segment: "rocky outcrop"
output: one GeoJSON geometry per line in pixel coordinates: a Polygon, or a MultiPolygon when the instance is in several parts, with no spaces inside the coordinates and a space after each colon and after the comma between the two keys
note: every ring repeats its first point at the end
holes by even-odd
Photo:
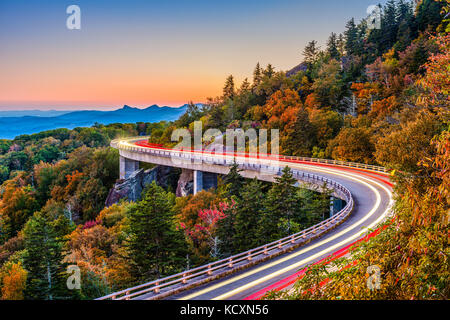
{"type": "Polygon", "coordinates": [[[193,181],[193,171],[191,170],[186,169],[182,169],[182,171],[177,185],[176,194],[177,197],[183,197],[193,193],[193,186],[194,188],[193,181]]]}
{"type": "Polygon", "coordinates": [[[148,170],[140,169],[132,173],[129,178],[119,180],[110,191],[105,203],[106,208],[118,202],[122,199],[135,202],[140,200],[142,192],[146,186],[154,181],[163,188],[167,188],[168,184],[168,178],[171,174],[172,168],[163,166],[159,166],[148,170]]]}

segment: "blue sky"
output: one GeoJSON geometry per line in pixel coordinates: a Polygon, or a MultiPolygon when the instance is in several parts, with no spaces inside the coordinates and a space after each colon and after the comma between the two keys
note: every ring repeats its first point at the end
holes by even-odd
{"type": "Polygon", "coordinates": [[[263,64],[271,63],[279,70],[287,70],[301,62],[301,51],[308,41],[315,39],[323,46],[330,32],[343,33],[346,21],[353,17],[358,20],[366,16],[367,6],[378,3],[369,0],[323,1],[300,0],[194,1],[95,0],[73,1],[0,0],[0,109],[57,109],[110,108],[126,104],[142,107],[155,103],[169,105],[180,105],[190,100],[202,102],[209,96],[220,94],[224,80],[228,74],[233,74],[238,83],[246,77],[250,77],[256,62],[263,64]],[[66,25],[66,8],[74,3],[81,8],[81,30],[67,30],[66,25]]]}

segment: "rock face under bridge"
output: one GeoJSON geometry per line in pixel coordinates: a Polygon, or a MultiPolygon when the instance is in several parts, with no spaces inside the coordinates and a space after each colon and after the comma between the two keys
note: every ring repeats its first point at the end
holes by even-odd
{"type": "Polygon", "coordinates": [[[205,172],[200,173],[193,170],[186,169],[182,169],[182,171],[177,185],[176,194],[177,197],[181,197],[196,193],[196,191],[205,190],[212,188],[217,188],[217,174],[213,173],[205,172]],[[197,184],[197,190],[195,189],[195,184],[197,184]],[[197,175],[197,177],[194,176],[197,175]]]}
{"type": "Polygon", "coordinates": [[[184,169],[183,168],[177,185],[176,194],[177,197],[181,197],[186,196],[193,193],[194,185],[194,181],[193,170],[184,169]]]}
{"type": "Polygon", "coordinates": [[[217,174],[205,172],[197,173],[197,179],[194,178],[195,171],[187,169],[182,169],[180,174],[178,168],[159,165],[152,169],[147,170],[139,169],[128,174],[126,179],[120,179],[109,192],[105,205],[107,207],[119,202],[122,198],[134,202],[141,200],[141,196],[142,192],[146,186],[154,181],[160,186],[166,189],[170,185],[174,190],[176,181],[176,196],[181,197],[186,196],[195,192],[194,184],[197,183],[198,191],[204,189],[206,190],[217,187],[217,174]]]}
{"type": "Polygon", "coordinates": [[[118,202],[122,199],[135,202],[140,200],[142,192],[146,186],[154,181],[163,188],[167,188],[170,175],[172,174],[172,167],[158,166],[154,168],[146,170],[142,169],[135,171],[126,179],[120,179],[110,191],[105,203],[106,208],[118,202]]]}

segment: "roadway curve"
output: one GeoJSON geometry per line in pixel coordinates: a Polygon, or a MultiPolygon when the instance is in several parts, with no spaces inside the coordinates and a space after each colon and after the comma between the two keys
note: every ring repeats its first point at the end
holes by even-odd
{"type": "Polygon", "coordinates": [[[393,202],[392,193],[392,185],[387,174],[366,170],[326,164],[311,163],[300,161],[280,160],[283,167],[287,165],[291,168],[329,178],[345,186],[352,194],[354,201],[354,210],[347,220],[326,234],[290,252],[252,267],[190,290],[171,296],[167,299],[212,300],[219,300],[226,299],[239,300],[255,296],[255,294],[291,276],[308,265],[318,261],[343,248],[363,237],[369,230],[373,229],[389,215],[391,206],[393,202]]]}

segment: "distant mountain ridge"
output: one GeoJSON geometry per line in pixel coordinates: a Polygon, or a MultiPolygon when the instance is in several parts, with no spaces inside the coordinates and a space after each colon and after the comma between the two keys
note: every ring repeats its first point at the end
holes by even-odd
{"type": "Polygon", "coordinates": [[[28,115],[16,117],[0,117],[0,139],[12,139],[18,135],[38,133],[38,132],[60,128],[72,129],[78,127],[89,127],[97,123],[105,125],[115,123],[155,122],[164,121],[173,121],[177,119],[186,111],[187,105],[177,107],[173,107],[153,105],[147,108],[143,109],[136,108],[127,105],[114,111],[108,111],[86,110],[69,112],[54,116],[32,116],[28,115]]]}
{"type": "Polygon", "coordinates": [[[20,110],[16,111],[12,110],[2,111],[0,108],[0,118],[7,117],[21,117],[26,116],[47,117],[53,117],[65,114],[72,112],[74,112],[74,110],[20,110]]]}

